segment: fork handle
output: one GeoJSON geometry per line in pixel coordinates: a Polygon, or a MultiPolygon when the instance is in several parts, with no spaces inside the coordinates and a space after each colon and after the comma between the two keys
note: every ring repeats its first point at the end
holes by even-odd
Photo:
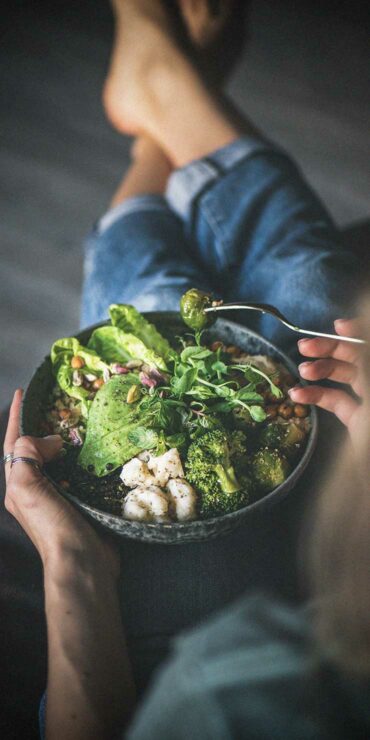
{"type": "Polygon", "coordinates": [[[316,337],[320,337],[343,341],[356,344],[365,345],[366,341],[359,338],[350,337],[334,334],[318,332],[302,329],[295,327],[295,331],[302,334],[310,335],[316,337]]]}
{"type": "Polygon", "coordinates": [[[284,315],[276,308],[268,304],[264,304],[252,303],[248,304],[238,303],[233,304],[222,304],[217,306],[206,308],[204,312],[216,312],[226,310],[252,310],[273,316],[291,330],[297,333],[318,337],[333,339],[355,344],[364,345],[368,342],[359,338],[350,337],[334,334],[302,329],[288,321],[284,315]]]}

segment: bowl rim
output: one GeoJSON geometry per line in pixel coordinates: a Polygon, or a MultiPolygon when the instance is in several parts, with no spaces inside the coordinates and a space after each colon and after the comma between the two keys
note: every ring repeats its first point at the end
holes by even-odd
{"type": "MultiPolygon", "coordinates": [[[[268,507],[285,497],[278,494],[287,494],[292,488],[310,461],[316,446],[318,435],[318,413],[316,408],[310,404],[310,413],[311,427],[304,453],[285,481],[258,500],[235,511],[216,517],[192,520],[187,522],[155,523],[132,521],[115,514],[106,512],[80,500],[76,495],[67,491],[61,487],[45,472],[44,475],[64,497],[73,502],[81,509],[92,515],[96,521],[96,514],[115,520],[119,523],[123,522],[128,529],[137,530],[142,527],[143,532],[150,532],[164,534],[170,532],[174,533],[189,532],[207,526],[212,527],[218,522],[227,524],[228,522],[232,523],[244,514],[268,507]]],[[[214,330],[219,321],[225,327],[229,326],[234,329],[239,329],[255,339],[260,340],[271,349],[273,355],[277,353],[282,356],[285,366],[299,376],[298,369],[293,360],[275,345],[263,336],[243,325],[231,320],[220,318],[209,328],[214,330]]],[[[20,433],[25,435],[24,428],[25,408],[28,399],[27,394],[33,378],[46,361],[50,361],[50,354],[47,354],[32,375],[23,396],[20,412],[20,433]]],[[[180,318],[180,313],[176,311],[144,311],[140,312],[153,323],[158,319],[158,314],[162,314],[169,318],[175,320],[180,318]]],[[[86,334],[91,334],[93,330],[99,327],[112,324],[109,319],[86,327],[71,335],[78,338],[86,334]]],[[[299,381],[303,385],[308,385],[303,379],[299,381]]],[[[109,528],[112,533],[117,533],[114,529],[109,528]]],[[[129,533],[124,533],[126,537],[130,537],[129,533]]]]}

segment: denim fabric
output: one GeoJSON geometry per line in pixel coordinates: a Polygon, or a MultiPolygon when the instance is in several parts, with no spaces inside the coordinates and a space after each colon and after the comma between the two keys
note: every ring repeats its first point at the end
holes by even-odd
{"type": "Polygon", "coordinates": [[[207,290],[213,289],[200,267],[194,247],[186,241],[181,221],[170,209],[163,197],[152,195],[129,199],[109,212],[102,218],[86,244],[82,304],[82,326],[93,324],[106,318],[109,304],[119,302],[132,303],[141,311],[178,309],[180,297],[187,290],[195,285],[207,290]]]}
{"type": "MultiPolygon", "coordinates": [[[[188,288],[194,286],[213,291],[227,301],[238,300],[271,303],[295,323],[303,327],[320,330],[331,330],[333,319],[350,313],[356,281],[355,259],[341,248],[338,234],[327,212],[302,177],[297,167],[283,151],[263,140],[243,138],[209,156],[175,172],[170,178],[166,200],[160,196],[142,196],[130,199],[106,214],[87,243],[82,311],[83,326],[106,317],[107,306],[112,302],[132,302],[140,311],[177,309],[180,295],[188,288]]],[[[273,318],[242,312],[231,317],[248,325],[288,351],[294,351],[297,336],[273,318]]]]}
{"type": "MultiPolygon", "coordinates": [[[[186,236],[198,247],[198,257],[219,296],[226,301],[248,301],[273,304],[296,325],[316,330],[331,330],[333,320],[351,311],[358,273],[355,259],[342,248],[338,232],[324,207],[304,180],[298,168],[286,153],[265,141],[242,139],[208,157],[206,161],[194,163],[172,175],[169,184],[167,198],[171,207],[183,221],[186,236]]],[[[255,329],[287,351],[295,350],[297,336],[273,318],[233,312],[231,317],[255,329]]]]}

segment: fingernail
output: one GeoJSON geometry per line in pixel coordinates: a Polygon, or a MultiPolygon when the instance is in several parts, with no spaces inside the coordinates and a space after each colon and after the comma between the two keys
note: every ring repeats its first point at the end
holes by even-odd
{"type": "Polygon", "coordinates": [[[303,362],[298,365],[299,370],[304,369],[306,367],[311,365],[311,362],[307,361],[303,362]]]}
{"type": "Polygon", "coordinates": [[[301,386],[297,385],[290,389],[288,389],[288,393],[291,398],[293,393],[294,395],[295,393],[295,392],[301,389],[301,386]]]}
{"type": "Polygon", "coordinates": [[[302,339],[298,340],[298,346],[300,346],[307,342],[311,341],[312,340],[305,338],[307,339],[302,339]]]}
{"type": "Polygon", "coordinates": [[[337,319],[333,321],[335,330],[337,330],[337,334],[338,332],[339,334],[341,329],[343,332],[343,327],[349,325],[347,324],[351,321],[348,319],[337,319]]]}

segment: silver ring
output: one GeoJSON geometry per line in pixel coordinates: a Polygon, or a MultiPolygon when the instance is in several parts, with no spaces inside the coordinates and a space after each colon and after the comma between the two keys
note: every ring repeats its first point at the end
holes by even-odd
{"type": "Polygon", "coordinates": [[[14,458],[14,454],[12,453],[6,453],[8,454],[4,455],[1,461],[4,465],[8,462],[11,462],[13,459],[14,458]]]}
{"type": "Polygon", "coordinates": [[[41,467],[39,463],[36,459],[29,457],[22,456],[13,457],[13,458],[11,462],[11,466],[12,468],[14,464],[18,462],[23,462],[28,464],[40,472],[42,472],[41,467]]]}

